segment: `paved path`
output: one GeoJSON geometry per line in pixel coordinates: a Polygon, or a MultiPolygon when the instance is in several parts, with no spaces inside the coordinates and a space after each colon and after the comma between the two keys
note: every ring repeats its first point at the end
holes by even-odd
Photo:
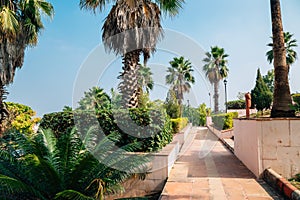
{"type": "Polygon", "coordinates": [[[183,146],[180,156],[175,163],[161,196],[161,200],[193,199],[202,200],[241,200],[246,199],[253,200],[276,199],[284,199],[279,196],[262,180],[257,181],[252,173],[228,150],[218,140],[212,133],[205,128],[193,128],[189,137],[193,137],[190,143],[183,146]]]}

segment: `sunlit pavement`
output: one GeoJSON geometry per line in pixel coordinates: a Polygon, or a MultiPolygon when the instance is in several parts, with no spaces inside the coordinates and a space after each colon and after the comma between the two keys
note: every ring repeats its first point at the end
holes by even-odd
{"type": "Polygon", "coordinates": [[[184,151],[175,163],[162,193],[161,198],[162,200],[171,199],[197,199],[224,200],[222,199],[238,200],[247,199],[252,200],[275,199],[285,199],[280,196],[268,185],[262,180],[257,180],[253,174],[209,131],[205,128],[195,128],[194,126],[190,137],[195,137],[188,146],[183,147],[184,151]]]}

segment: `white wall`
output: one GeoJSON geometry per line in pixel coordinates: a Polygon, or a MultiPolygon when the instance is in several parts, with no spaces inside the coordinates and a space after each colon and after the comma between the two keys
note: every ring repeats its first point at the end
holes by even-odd
{"type": "Polygon", "coordinates": [[[267,118],[265,119],[252,119],[248,120],[244,119],[234,119],[235,151],[236,156],[257,176],[258,178],[264,170],[270,167],[285,178],[289,178],[300,172],[300,119],[275,119],[267,118]]]}

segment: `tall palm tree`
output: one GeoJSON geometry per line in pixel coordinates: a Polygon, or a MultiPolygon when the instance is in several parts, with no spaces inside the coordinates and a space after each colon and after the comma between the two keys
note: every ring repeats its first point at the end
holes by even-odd
{"type": "Polygon", "coordinates": [[[227,66],[227,59],[226,59],[228,56],[225,52],[224,48],[221,48],[217,46],[213,47],[211,47],[211,51],[206,53],[207,57],[203,59],[203,62],[207,63],[203,66],[203,71],[205,72],[207,77],[210,82],[214,87],[214,110],[216,113],[219,112],[219,82],[223,79],[227,77],[228,75],[229,70],[227,66]]]}
{"type": "MultiPolygon", "coordinates": [[[[123,57],[123,71],[119,77],[121,81],[119,85],[119,89],[121,94],[124,107],[134,108],[138,106],[138,70],[140,66],[140,55],[144,54],[144,63],[146,63],[150,56],[150,54],[154,52],[156,44],[162,37],[163,33],[161,25],[161,14],[160,10],[164,11],[171,16],[176,15],[184,2],[184,0],[122,0],[111,1],[115,3],[107,17],[103,26],[103,32],[102,39],[107,49],[123,57]]],[[[86,0],[80,0],[80,7],[92,10],[95,12],[98,8],[101,11],[110,0],[98,0],[94,1],[86,0]]]]}
{"type": "Polygon", "coordinates": [[[189,92],[191,87],[191,82],[192,84],[195,82],[195,78],[192,74],[193,71],[191,63],[189,60],[185,60],[182,56],[178,58],[176,57],[171,61],[169,62],[171,66],[172,67],[168,67],[167,71],[168,73],[166,76],[166,84],[171,85],[171,90],[173,90],[178,101],[178,103],[180,107],[180,117],[182,113],[182,104],[184,97],[184,93],[189,92]]]}
{"type": "MultiPolygon", "coordinates": [[[[297,52],[293,49],[298,46],[297,44],[297,40],[295,39],[293,39],[293,34],[292,34],[288,32],[284,32],[284,39],[286,54],[286,61],[288,69],[288,73],[289,72],[290,66],[296,61],[297,57],[297,52]]],[[[274,57],[273,53],[273,49],[272,49],[266,53],[267,59],[270,64],[273,62],[274,57]]],[[[270,43],[267,46],[274,48],[273,47],[273,43],[270,43]]]]}
{"type": "Polygon", "coordinates": [[[24,59],[25,50],[27,46],[33,46],[37,44],[38,40],[38,35],[44,27],[41,19],[41,15],[52,17],[54,12],[53,7],[51,4],[44,0],[1,0],[0,3],[0,110],[1,114],[0,119],[0,125],[7,112],[3,100],[5,100],[7,92],[5,86],[13,82],[16,69],[22,67],[24,59]]]}
{"type": "MultiPolygon", "coordinates": [[[[131,170],[141,166],[144,162],[142,157],[133,158],[132,162],[127,162],[123,172],[115,169],[113,165],[121,166],[119,162],[124,162],[125,157],[120,150],[113,149],[114,144],[120,137],[114,133],[99,140],[99,131],[92,126],[82,141],[75,129],[64,133],[58,140],[51,131],[40,131],[36,135],[28,136],[20,134],[14,134],[5,140],[1,138],[0,155],[0,199],[24,200],[33,200],[37,199],[48,200],[58,199],[71,200],[75,199],[88,200],[103,199],[104,193],[120,189],[119,184],[132,175],[131,170]],[[103,163],[93,156],[97,154],[101,156],[103,163]],[[93,155],[90,151],[92,146],[95,151],[93,155]]],[[[122,150],[131,150],[137,146],[131,144],[124,147],[122,150]]]]}
{"type": "Polygon", "coordinates": [[[288,68],[286,56],[286,51],[284,37],[282,22],[281,15],[280,0],[270,0],[271,11],[272,25],[273,50],[274,60],[273,64],[274,66],[275,76],[273,100],[273,104],[271,112],[271,117],[295,117],[295,111],[291,109],[292,102],[289,84],[288,75],[288,68]]]}

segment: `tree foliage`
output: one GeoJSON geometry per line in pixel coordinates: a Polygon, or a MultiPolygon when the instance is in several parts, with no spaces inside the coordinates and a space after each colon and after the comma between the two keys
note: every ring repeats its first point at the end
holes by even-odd
{"type": "Polygon", "coordinates": [[[264,109],[268,109],[271,107],[272,99],[272,94],[271,92],[263,80],[262,75],[261,77],[260,69],[257,70],[257,75],[256,82],[255,86],[253,90],[251,90],[251,95],[252,105],[254,105],[258,111],[263,111],[264,109]]]}

